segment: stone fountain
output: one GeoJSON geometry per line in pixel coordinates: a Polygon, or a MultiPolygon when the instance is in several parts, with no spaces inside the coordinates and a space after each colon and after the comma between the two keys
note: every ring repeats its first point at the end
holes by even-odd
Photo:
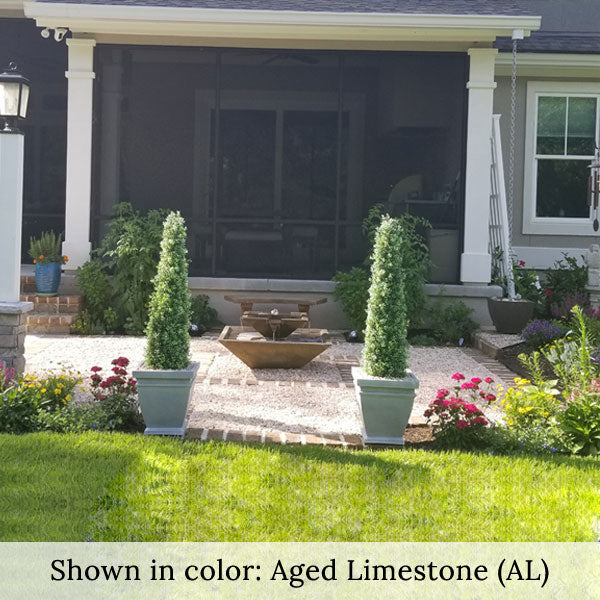
{"type": "Polygon", "coordinates": [[[329,335],[327,330],[308,328],[308,314],[301,312],[279,312],[276,308],[269,311],[245,311],[242,316],[242,326],[225,326],[218,341],[249,367],[254,369],[267,368],[301,368],[332,345],[328,342],[329,335]]]}

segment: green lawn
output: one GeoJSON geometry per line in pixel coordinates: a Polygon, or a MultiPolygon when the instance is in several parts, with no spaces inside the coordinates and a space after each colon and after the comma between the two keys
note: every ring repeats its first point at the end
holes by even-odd
{"type": "Polygon", "coordinates": [[[593,522],[600,514],[600,460],[554,456],[523,457],[413,451],[348,452],[314,447],[267,447],[212,443],[208,444],[109,434],[62,435],[37,434],[25,436],[0,436],[0,541],[16,540],[37,541],[121,540],[142,541],[336,540],[351,541],[592,541],[595,537],[593,522]]]}

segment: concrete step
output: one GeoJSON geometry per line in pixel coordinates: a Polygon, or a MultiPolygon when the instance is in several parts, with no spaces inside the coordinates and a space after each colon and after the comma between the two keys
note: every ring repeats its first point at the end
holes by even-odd
{"type": "Polygon", "coordinates": [[[82,301],[82,297],[77,295],[49,296],[38,296],[33,294],[21,295],[21,301],[31,302],[34,303],[34,308],[33,313],[44,314],[79,314],[82,301]]]}
{"type": "Polygon", "coordinates": [[[41,333],[45,334],[70,334],[70,327],[77,317],[77,314],[47,314],[31,313],[26,317],[27,333],[31,334],[41,333]]]}

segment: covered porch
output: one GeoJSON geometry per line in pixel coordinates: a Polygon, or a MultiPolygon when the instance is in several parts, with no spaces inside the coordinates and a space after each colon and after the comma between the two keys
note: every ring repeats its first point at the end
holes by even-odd
{"type": "Polygon", "coordinates": [[[417,13],[273,11],[133,6],[78,3],[26,2],[24,14],[52,32],[68,30],[68,92],[64,250],[73,269],[87,260],[91,247],[100,240],[114,204],[125,200],[140,209],[165,208],[181,210],[189,226],[191,287],[218,298],[228,291],[330,293],[334,271],[361,263],[366,251],[360,222],[377,203],[392,214],[408,213],[427,218],[433,226],[427,237],[434,264],[429,292],[485,299],[491,267],[488,234],[490,179],[490,138],[494,84],[495,39],[521,29],[525,35],[539,26],[539,18],[509,14],[438,15],[425,1],[417,13]]]}

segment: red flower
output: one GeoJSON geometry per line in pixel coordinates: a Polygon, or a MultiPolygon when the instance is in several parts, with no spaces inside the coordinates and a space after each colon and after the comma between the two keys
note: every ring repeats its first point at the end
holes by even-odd
{"type": "Polygon", "coordinates": [[[520,266],[523,267],[524,267],[526,263],[524,262],[526,261],[520,260],[519,263],[520,266]]]}
{"type": "Polygon", "coordinates": [[[546,296],[546,297],[550,298],[553,296],[554,292],[552,289],[546,288],[545,287],[544,292],[546,296]]]}
{"type": "Polygon", "coordinates": [[[489,402],[494,402],[496,400],[496,396],[493,394],[489,394],[486,396],[486,400],[489,402]]]}
{"type": "Polygon", "coordinates": [[[461,419],[456,422],[456,426],[460,429],[463,430],[469,427],[469,423],[465,420],[461,419]]]}
{"type": "Polygon", "coordinates": [[[486,377],[484,381],[489,384],[494,383],[494,381],[492,377],[486,377]]]}
{"type": "Polygon", "coordinates": [[[125,357],[120,357],[115,359],[114,359],[111,364],[116,365],[120,367],[126,367],[128,366],[130,361],[125,357]]]}
{"type": "Polygon", "coordinates": [[[452,374],[451,379],[452,379],[456,381],[464,380],[465,378],[465,376],[461,373],[457,373],[459,372],[452,374]]]}
{"type": "Polygon", "coordinates": [[[102,368],[98,366],[93,366],[91,369],[92,372],[96,373],[102,370],[102,368]]]}
{"type": "Polygon", "coordinates": [[[466,382],[461,385],[462,390],[475,389],[477,388],[477,384],[470,382],[466,382]]]}
{"type": "Polygon", "coordinates": [[[475,425],[479,425],[486,426],[488,423],[486,419],[482,416],[478,416],[472,420],[472,423],[475,425]]]}
{"type": "Polygon", "coordinates": [[[478,385],[478,384],[482,383],[482,379],[478,377],[473,377],[472,379],[471,377],[471,382],[478,385]]]}

